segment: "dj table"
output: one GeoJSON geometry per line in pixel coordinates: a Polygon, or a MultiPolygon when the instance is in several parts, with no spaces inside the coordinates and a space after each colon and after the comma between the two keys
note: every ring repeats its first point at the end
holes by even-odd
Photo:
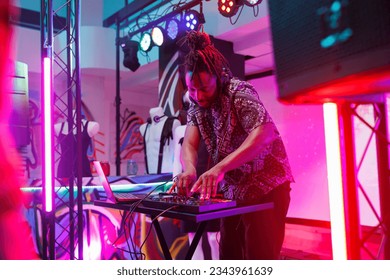
{"type": "Polygon", "coordinates": [[[133,211],[139,213],[145,214],[150,216],[163,252],[165,259],[172,260],[171,254],[158,220],[156,217],[162,216],[164,217],[178,219],[186,221],[191,221],[197,223],[198,225],[194,238],[184,259],[189,260],[191,259],[203,233],[206,227],[207,222],[211,220],[242,214],[270,209],[273,207],[273,203],[266,203],[242,206],[237,206],[229,208],[200,213],[180,212],[176,210],[163,210],[159,208],[154,208],[149,205],[145,206],[141,204],[134,208],[134,205],[130,203],[115,203],[108,201],[95,200],[94,204],[98,206],[106,207],[126,211],[133,211]]]}

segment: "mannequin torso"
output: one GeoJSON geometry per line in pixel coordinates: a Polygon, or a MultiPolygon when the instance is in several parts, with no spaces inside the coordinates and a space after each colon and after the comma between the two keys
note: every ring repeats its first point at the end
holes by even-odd
{"type": "MultiPolygon", "coordinates": [[[[147,173],[152,174],[158,174],[161,135],[164,133],[164,126],[168,119],[168,117],[164,115],[163,109],[160,106],[155,108],[151,108],[149,112],[150,114],[150,122],[144,124],[140,126],[140,132],[144,139],[144,144],[146,152],[146,160],[145,164],[147,164],[147,173]]],[[[164,143],[162,152],[161,165],[161,173],[165,173],[172,172],[173,161],[174,147],[172,139],[174,137],[167,137],[164,143]]],[[[175,130],[180,124],[179,120],[175,119],[172,124],[171,131],[172,135],[175,130]]]]}
{"type": "MultiPolygon", "coordinates": [[[[100,126],[99,123],[92,121],[88,121],[88,124],[86,128],[87,130],[88,135],[91,137],[95,136],[99,131],[100,130],[100,126]]],[[[54,129],[57,136],[60,132],[64,134],[68,134],[69,133],[68,128],[68,123],[66,122],[61,122],[63,123],[58,123],[54,125],[54,129]]],[[[83,130],[87,121],[88,120],[82,119],[81,129],[83,130]]],[[[77,132],[77,130],[75,126],[73,133],[75,135],[77,132]]]]}
{"type": "MultiPolygon", "coordinates": [[[[73,133],[69,133],[68,124],[67,122],[63,122],[55,125],[54,129],[61,147],[61,157],[59,163],[58,162],[57,176],[61,178],[68,178],[72,175],[77,176],[77,130],[76,126],[73,130],[73,133]]],[[[89,121],[82,119],[81,129],[82,155],[81,153],[82,169],[82,177],[92,177],[90,166],[90,164],[87,153],[89,148],[91,145],[91,138],[98,133],[100,127],[97,122],[89,121]]]]}

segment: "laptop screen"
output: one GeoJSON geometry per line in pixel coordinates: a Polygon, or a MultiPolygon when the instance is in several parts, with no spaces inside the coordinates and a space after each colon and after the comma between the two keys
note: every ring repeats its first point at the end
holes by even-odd
{"type": "Polygon", "coordinates": [[[107,178],[103,171],[100,161],[93,161],[93,163],[98,174],[99,178],[106,193],[108,199],[115,201],[115,198],[112,190],[110,186],[107,178]]]}

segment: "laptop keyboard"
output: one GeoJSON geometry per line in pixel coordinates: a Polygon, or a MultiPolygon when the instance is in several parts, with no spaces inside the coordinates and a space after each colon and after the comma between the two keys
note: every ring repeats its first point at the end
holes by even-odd
{"type": "Polygon", "coordinates": [[[131,193],[115,193],[115,195],[114,193],[115,197],[119,198],[128,199],[139,199],[139,197],[131,193]]]}

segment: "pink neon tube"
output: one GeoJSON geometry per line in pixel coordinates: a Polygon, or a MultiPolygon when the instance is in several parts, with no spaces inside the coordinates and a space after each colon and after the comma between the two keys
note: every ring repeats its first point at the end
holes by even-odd
{"type": "Polygon", "coordinates": [[[323,105],[324,121],[327,165],[328,186],[330,209],[331,231],[333,258],[335,260],[346,260],[347,256],[345,222],[343,194],[342,176],[341,167],[339,130],[337,109],[337,105],[332,103],[327,103],[323,105]]]}
{"type": "Polygon", "coordinates": [[[44,91],[42,100],[43,104],[43,118],[42,122],[44,127],[44,133],[43,137],[44,145],[42,168],[43,168],[43,178],[42,185],[45,191],[45,208],[46,212],[52,212],[52,191],[53,187],[52,156],[52,120],[51,107],[52,103],[51,80],[52,73],[51,64],[51,58],[45,57],[43,62],[44,64],[44,91]]]}

